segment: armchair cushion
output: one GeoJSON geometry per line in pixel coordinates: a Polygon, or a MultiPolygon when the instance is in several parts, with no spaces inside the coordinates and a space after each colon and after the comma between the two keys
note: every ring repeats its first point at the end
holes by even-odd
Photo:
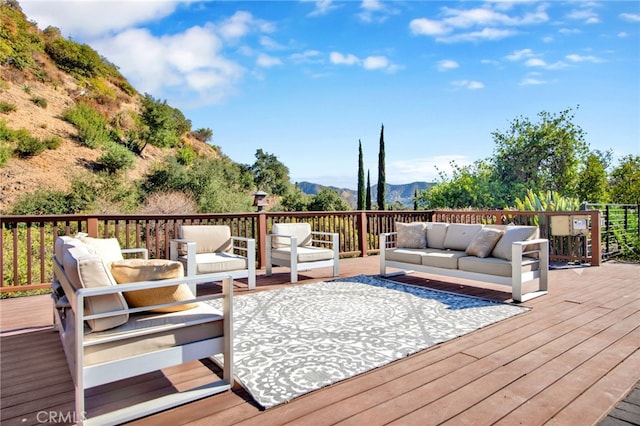
{"type": "MultiPolygon", "coordinates": [[[[307,246],[311,246],[312,244],[311,226],[307,223],[274,223],[272,229],[272,233],[297,237],[297,245],[300,247],[307,246]]],[[[290,239],[279,237],[273,237],[272,243],[272,247],[277,249],[278,248],[286,247],[290,245],[290,239]]]]}
{"type": "MultiPolygon", "coordinates": [[[[225,252],[230,253],[233,249],[232,244],[230,227],[225,225],[184,225],[180,227],[180,237],[186,240],[196,242],[196,254],[203,253],[225,252]]],[[[186,251],[181,253],[186,255],[186,251]]]]}
{"type": "MultiPolygon", "coordinates": [[[[89,247],[83,244],[65,244],[62,263],[71,284],[76,290],[82,288],[92,288],[106,286],[117,285],[104,261],[89,247]]],[[[128,305],[121,293],[116,293],[85,298],[85,314],[89,315],[115,311],[128,309],[128,305]]],[[[126,323],[129,317],[128,313],[114,316],[90,320],[86,321],[93,331],[103,331],[126,323]]]]}
{"type": "MultiPolygon", "coordinates": [[[[334,259],[333,250],[316,247],[297,247],[297,262],[301,263],[334,259]]],[[[291,258],[291,247],[284,247],[272,250],[272,258],[277,259],[287,260],[291,258]]]]}
{"type": "MultiPolygon", "coordinates": [[[[196,254],[196,274],[202,274],[226,272],[240,270],[248,268],[247,258],[235,254],[222,252],[224,253],[204,253],[196,254]]],[[[178,258],[182,262],[186,262],[186,256],[178,258]]]]}
{"type": "MultiPolygon", "coordinates": [[[[147,260],[143,259],[128,259],[111,263],[111,272],[118,284],[122,284],[145,281],[152,281],[164,279],[179,278],[184,277],[184,270],[181,262],[159,259],[147,260]]],[[[154,288],[136,291],[124,292],[124,296],[130,307],[142,307],[185,300],[194,299],[194,295],[187,284],[182,284],[175,286],[154,288]]],[[[197,307],[197,302],[154,309],[148,312],[176,312],[197,307]]]]}

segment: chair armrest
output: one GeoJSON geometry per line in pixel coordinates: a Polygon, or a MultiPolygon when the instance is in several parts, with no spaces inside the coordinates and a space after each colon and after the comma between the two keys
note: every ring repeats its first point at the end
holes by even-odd
{"type": "Polygon", "coordinates": [[[397,232],[390,232],[386,233],[381,233],[379,237],[379,248],[381,252],[388,248],[395,248],[396,246],[397,241],[396,236],[397,236],[397,232]]]}
{"type": "Polygon", "coordinates": [[[245,252],[245,258],[247,258],[249,262],[255,262],[255,239],[247,237],[242,237],[232,236],[231,238],[232,244],[232,248],[241,251],[245,252]],[[246,243],[246,247],[241,245],[236,245],[235,242],[237,241],[246,243]]]}
{"type": "Polygon", "coordinates": [[[297,238],[296,236],[280,234],[268,234],[266,235],[267,239],[268,244],[269,242],[269,247],[271,247],[272,239],[274,237],[285,238],[290,240],[290,241],[289,245],[297,245],[297,238]]]}
{"type": "Polygon", "coordinates": [[[120,251],[124,254],[129,254],[142,253],[143,257],[146,261],[149,257],[148,253],[148,249],[144,248],[130,248],[128,249],[123,249],[120,251]]]}

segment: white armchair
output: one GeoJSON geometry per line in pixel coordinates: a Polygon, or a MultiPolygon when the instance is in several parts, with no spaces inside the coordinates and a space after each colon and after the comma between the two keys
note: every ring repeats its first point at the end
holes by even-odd
{"type": "Polygon", "coordinates": [[[214,273],[223,273],[231,275],[234,279],[247,277],[249,290],[255,289],[256,284],[255,261],[255,240],[251,238],[232,236],[230,227],[225,225],[182,225],[179,230],[179,238],[170,240],[170,259],[181,261],[184,265],[187,276],[214,273]]]}
{"type": "Polygon", "coordinates": [[[272,229],[272,233],[267,234],[266,245],[266,275],[270,276],[272,272],[272,265],[290,267],[290,282],[295,283],[298,279],[298,271],[327,267],[333,267],[333,276],[339,276],[339,237],[337,233],[321,232],[314,232],[308,223],[275,223],[272,229]]]}

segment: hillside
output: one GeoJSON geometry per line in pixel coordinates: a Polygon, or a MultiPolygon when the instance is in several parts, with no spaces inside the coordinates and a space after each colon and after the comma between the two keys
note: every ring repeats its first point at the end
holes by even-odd
{"type": "MultiPolygon", "coordinates": [[[[64,191],[69,190],[71,178],[95,171],[94,163],[103,152],[99,149],[90,148],[78,141],[78,131],[76,127],[62,118],[64,111],[76,105],[80,101],[93,105],[108,119],[130,111],[141,111],[141,97],[120,74],[109,69],[105,76],[84,77],[62,70],[42,47],[53,32],[41,31],[17,8],[15,2],[4,3],[0,4],[0,16],[2,27],[7,30],[0,33],[0,106],[0,119],[9,130],[24,130],[37,139],[44,140],[56,137],[62,141],[57,148],[46,150],[40,154],[27,157],[11,156],[6,164],[0,167],[0,212],[6,212],[19,196],[42,188],[64,191]]],[[[148,144],[136,158],[133,168],[125,171],[125,179],[130,182],[144,176],[153,164],[174,153],[176,148],[160,148],[148,144]]],[[[217,152],[209,145],[185,134],[184,141],[200,155],[209,156],[218,156],[217,152]]],[[[12,149],[12,140],[7,142],[12,149]]]]}

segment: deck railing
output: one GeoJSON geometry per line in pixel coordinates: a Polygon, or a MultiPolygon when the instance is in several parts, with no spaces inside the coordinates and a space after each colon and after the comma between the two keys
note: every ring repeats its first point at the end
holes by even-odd
{"type": "Polygon", "coordinates": [[[230,226],[233,235],[256,238],[258,268],[265,265],[264,251],[265,239],[274,222],[309,222],[314,230],[340,233],[340,257],[366,256],[378,253],[378,238],[380,233],[394,231],[396,222],[437,221],[456,223],[486,223],[536,225],[540,227],[541,236],[550,239],[550,260],[574,260],[595,265],[600,265],[600,220],[598,211],[564,212],[465,211],[357,211],[335,212],[273,212],[221,214],[163,215],[55,215],[33,216],[0,216],[2,231],[0,235],[0,269],[3,279],[0,289],[0,296],[9,292],[46,288],[52,277],[51,261],[56,237],[62,235],[72,235],[83,232],[95,237],[117,237],[122,248],[146,247],[152,258],[168,258],[169,240],[176,236],[180,226],[184,224],[224,224],[230,226]],[[589,236],[553,237],[550,228],[550,215],[589,215],[591,232],[589,236]]]}

